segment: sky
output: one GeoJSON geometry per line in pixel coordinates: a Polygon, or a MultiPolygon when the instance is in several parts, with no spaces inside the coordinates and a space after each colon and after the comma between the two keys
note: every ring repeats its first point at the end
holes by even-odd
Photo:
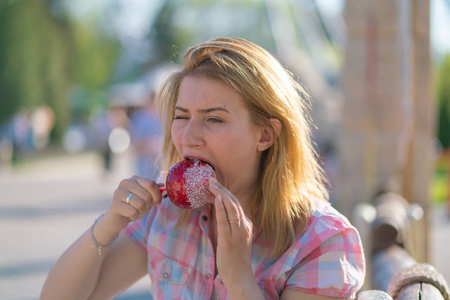
{"type": "Polygon", "coordinates": [[[440,54],[446,53],[450,53],[450,0],[431,0],[430,17],[431,42],[434,49],[440,54]]]}
{"type": "MultiPolygon", "coordinates": [[[[450,0],[430,0],[430,34],[431,44],[434,51],[441,55],[446,53],[450,53],[450,0]]],[[[343,8],[345,0],[316,0],[319,5],[323,8],[327,10],[331,13],[339,13],[343,8]]]]}
{"type": "MultiPolygon", "coordinates": [[[[79,0],[77,1],[67,1],[67,2],[76,18],[88,18],[97,12],[104,10],[111,2],[115,3],[116,9],[121,13],[114,14],[115,18],[110,24],[117,33],[121,35],[127,35],[139,39],[144,38],[148,32],[151,21],[154,17],[154,12],[156,12],[164,0],[150,0],[117,0],[113,1],[105,0],[79,0]]],[[[430,16],[431,44],[435,53],[439,55],[446,53],[450,53],[450,0],[430,0],[430,16]]],[[[316,0],[317,2],[324,11],[331,14],[340,13],[346,0],[316,0]]]]}

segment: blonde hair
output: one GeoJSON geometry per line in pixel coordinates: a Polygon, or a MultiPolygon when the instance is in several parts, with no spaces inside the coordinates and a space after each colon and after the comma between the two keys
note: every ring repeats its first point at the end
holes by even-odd
{"type": "Polygon", "coordinates": [[[161,91],[159,102],[160,111],[165,130],[163,149],[162,172],[166,171],[175,163],[182,159],[177,152],[171,138],[171,128],[180,85],[185,76],[201,76],[214,80],[218,80],[232,86],[242,97],[255,124],[268,126],[274,132],[275,142],[262,156],[262,172],[259,185],[248,207],[254,214],[255,224],[264,236],[273,242],[273,256],[280,256],[295,239],[297,225],[305,226],[312,206],[311,197],[314,196],[324,200],[328,198],[322,170],[317,161],[317,156],[311,141],[308,114],[309,96],[300,84],[296,82],[291,73],[284,68],[272,55],[262,48],[248,41],[238,38],[221,38],[206,42],[188,49],[184,56],[182,69],[168,78],[161,91]],[[278,119],[282,126],[280,134],[276,136],[275,129],[271,127],[270,118],[278,119]]]}

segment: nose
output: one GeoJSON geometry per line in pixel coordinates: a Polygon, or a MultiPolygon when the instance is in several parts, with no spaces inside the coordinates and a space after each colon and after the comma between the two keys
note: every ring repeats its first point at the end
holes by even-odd
{"type": "Polygon", "coordinates": [[[202,126],[196,120],[190,119],[189,121],[184,128],[184,130],[182,134],[181,142],[183,146],[188,147],[197,147],[203,145],[204,142],[202,130],[202,126]]]}

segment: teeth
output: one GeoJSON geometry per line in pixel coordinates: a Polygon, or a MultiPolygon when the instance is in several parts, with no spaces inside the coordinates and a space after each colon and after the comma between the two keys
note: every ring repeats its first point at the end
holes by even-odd
{"type": "Polygon", "coordinates": [[[211,166],[211,169],[212,167],[214,171],[215,169],[213,166],[206,162],[198,159],[196,158],[188,157],[185,159],[191,161],[195,162],[207,164],[211,166]]]}
{"type": "Polygon", "coordinates": [[[201,163],[202,161],[196,158],[193,158],[189,157],[188,160],[193,162],[196,163],[201,163]]]}
{"type": "Polygon", "coordinates": [[[200,163],[208,164],[210,164],[197,158],[188,157],[187,160],[200,163]]]}

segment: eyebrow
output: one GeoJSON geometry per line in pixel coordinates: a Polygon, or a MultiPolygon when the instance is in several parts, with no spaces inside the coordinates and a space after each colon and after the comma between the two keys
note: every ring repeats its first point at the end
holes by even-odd
{"type": "MultiPolygon", "coordinates": [[[[216,111],[222,111],[230,114],[230,113],[227,109],[220,107],[211,107],[213,108],[201,109],[197,110],[198,112],[203,113],[208,113],[216,111]]],[[[176,105],[175,110],[179,110],[183,112],[187,113],[190,111],[187,109],[176,105]]]]}

